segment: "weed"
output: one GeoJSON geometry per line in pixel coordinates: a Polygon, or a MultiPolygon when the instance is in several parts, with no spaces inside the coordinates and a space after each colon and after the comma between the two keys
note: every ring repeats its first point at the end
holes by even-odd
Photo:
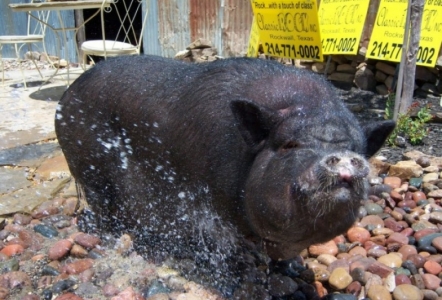
{"type": "MultiPolygon", "coordinates": [[[[428,105],[422,108],[417,112],[417,116],[414,118],[411,117],[411,111],[418,106],[418,103],[413,103],[408,110],[406,114],[400,114],[398,117],[396,127],[392,133],[387,140],[387,143],[391,146],[395,145],[398,136],[401,136],[409,140],[410,144],[415,145],[421,144],[423,140],[428,134],[428,130],[425,126],[425,123],[432,119],[428,105]]],[[[395,96],[393,93],[389,95],[386,103],[385,116],[386,119],[393,119],[394,100],[395,96]]]]}

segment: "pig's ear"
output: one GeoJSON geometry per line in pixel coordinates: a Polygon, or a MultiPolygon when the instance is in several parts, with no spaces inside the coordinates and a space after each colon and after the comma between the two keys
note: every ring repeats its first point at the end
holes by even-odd
{"type": "Polygon", "coordinates": [[[366,140],[366,155],[369,157],[373,156],[382,146],[395,127],[395,122],[391,120],[386,121],[374,122],[368,124],[364,124],[362,127],[365,134],[366,140]]]}
{"type": "Polygon", "coordinates": [[[238,123],[239,131],[246,142],[251,148],[257,145],[262,141],[268,138],[270,131],[281,118],[275,111],[246,100],[233,100],[230,105],[232,111],[235,118],[238,123]]]}

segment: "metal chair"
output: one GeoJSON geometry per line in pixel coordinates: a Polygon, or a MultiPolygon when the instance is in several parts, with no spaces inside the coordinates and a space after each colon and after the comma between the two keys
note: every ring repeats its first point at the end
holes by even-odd
{"type": "Polygon", "coordinates": [[[87,60],[87,56],[99,56],[104,58],[122,55],[139,55],[140,53],[142,40],[148,12],[148,0],[115,0],[108,9],[104,7],[104,0],[101,12],[101,23],[103,38],[102,40],[92,40],[86,41],[81,44],[81,48],[83,55],[83,64],[85,65],[87,60]],[[107,40],[105,30],[105,16],[113,12],[118,16],[119,26],[115,40],[107,40]],[[142,19],[141,32],[137,32],[134,26],[135,17],[140,12],[142,12],[142,19]]]}
{"type": "MultiPolygon", "coordinates": [[[[28,12],[27,31],[27,35],[0,35],[0,59],[2,71],[2,84],[4,85],[5,80],[4,75],[4,70],[5,68],[2,56],[2,49],[5,44],[13,44],[25,87],[26,90],[27,88],[26,78],[20,61],[20,52],[23,46],[27,44],[28,51],[32,52],[32,45],[38,43],[42,43],[45,54],[46,50],[44,42],[46,27],[50,13],[50,11],[32,11],[28,12]]],[[[33,54],[30,57],[36,68],[41,77],[44,78],[38,67],[34,59],[33,54]]],[[[40,0],[32,0],[31,3],[38,2],[43,2],[40,0]]]]}

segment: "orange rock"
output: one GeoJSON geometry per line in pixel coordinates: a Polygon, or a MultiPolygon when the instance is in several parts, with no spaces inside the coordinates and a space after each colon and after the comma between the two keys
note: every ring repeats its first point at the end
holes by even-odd
{"type": "Polygon", "coordinates": [[[384,178],[384,184],[385,184],[393,188],[399,188],[401,185],[401,179],[398,177],[393,176],[389,176],[384,178]]]}
{"type": "Polygon", "coordinates": [[[412,245],[402,245],[398,251],[398,253],[401,253],[404,261],[407,260],[409,255],[413,255],[418,253],[416,247],[412,245]]]}
{"type": "Polygon", "coordinates": [[[367,255],[367,250],[360,246],[357,246],[353,248],[348,252],[351,256],[360,255],[363,257],[366,257],[367,255]]]}
{"type": "Polygon", "coordinates": [[[53,300],[82,300],[84,299],[78,296],[73,293],[67,292],[69,293],[65,293],[61,295],[60,295],[53,300]]]}
{"type": "Polygon", "coordinates": [[[367,229],[360,227],[351,227],[347,232],[347,236],[350,242],[359,242],[362,244],[369,240],[370,238],[370,233],[367,229]]]}
{"type": "Polygon", "coordinates": [[[395,190],[393,190],[393,192],[392,190],[390,194],[391,198],[392,198],[397,202],[401,201],[403,200],[403,196],[398,192],[395,190]]]}
{"type": "Polygon", "coordinates": [[[429,260],[425,262],[423,268],[424,266],[425,271],[429,273],[434,275],[438,275],[442,270],[442,266],[438,263],[434,261],[429,260]]]}
{"type": "Polygon", "coordinates": [[[414,201],[425,200],[426,198],[426,197],[425,193],[424,193],[420,191],[417,191],[413,193],[412,197],[414,201]]]}
{"type": "Polygon", "coordinates": [[[55,244],[52,245],[48,251],[48,258],[51,260],[58,260],[66,256],[69,252],[73,245],[72,241],[67,239],[57,241],[55,244]]]}
{"type": "Polygon", "coordinates": [[[337,236],[332,240],[337,244],[340,243],[345,243],[346,241],[345,237],[343,235],[339,235],[337,236]]]}
{"type": "Polygon", "coordinates": [[[101,243],[101,242],[100,238],[97,237],[89,234],[83,233],[82,234],[76,235],[74,239],[75,243],[79,244],[80,245],[85,248],[89,249],[93,248],[97,245],[101,243]]]}
{"type": "Polygon", "coordinates": [[[23,253],[24,249],[20,244],[12,244],[4,247],[0,252],[1,253],[2,253],[9,257],[23,253]]]}
{"type": "Polygon", "coordinates": [[[435,290],[438,288],[439,288],[441,280],[440,278],[432,274],[422,274],[422,278],[426,288],[430,290],[435,290]]]}
{"type": "Polygon", "coordinates": [[[79,260],[72,262],[74,263],[67,264],[64,268],[67,274],[78,274],[92,267],[93,265],[93,260],[91,259],[81,259],[79,260]]]}
{"type": "Polygon", "coordinates": [[[321,298],[325,296],[326,294],[327,296],[327,291],[324,287],[321,282],[317,281],[316,280],[313,284],[316,290],[316,291],[321,298]]]}
{"type": "Polygon", "coordinates": [[[333,240],[322,244],[318,244],[312,245],[308,248],[309,252],[312,256],[318,256],[321,254],[328,254],[335,255],[338,253],[338,249],[336,244],[333,240]]]}

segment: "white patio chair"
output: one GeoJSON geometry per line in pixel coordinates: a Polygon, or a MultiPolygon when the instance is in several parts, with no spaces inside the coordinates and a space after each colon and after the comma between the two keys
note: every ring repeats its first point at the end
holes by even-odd
{"type": "MultiPolygon", "coordinates": [[[[5,67],[2,56],[2,49],[5,44],[13,44],[21,73],[23,79],[25,90],[27,87],[26,78],[21,64],[20,57],[20,52],[23,46],[27,45],[28,49],[31,53],[30,57],[36,68],[41,78],[44,78],[38,67],[36,63],[32,54],[32,44],[42,43],[44,53],[46,53],[46,50],[44,42],[46,27],[50,13],[50,11],[33,11],[28,13],[27,28],[27,35],[0,35],[0,60],[2,72],[2,84],[4,85],[5,80],[4,75],[5,67]]],[[[32,0],[31,3],[38,2],[43,2],[40,0],[32,0]]]]}
{"type": "Polygon", "coordinates": [[[83,53],[83,64],[85,65],[87,61],[87,56],[99,56],[104,58],[123,55],[139,55],[140,53],[142,40],[148,12],[148,0],[115,0],[108,9],[104,7],[104,1],[101,11],[101,23],[103,38],[102,40],[92,40],[86,41],[81,44],[81,49],[83,53]],[[105,34],[105,22],[104,22],[106,15],[112,12],[113,10],[118,17],[119,25],[115,40],[107,40],[105,34]],[[137,32],[134,27],[135,16],[140,12],[142,12],[142,23],[141,32],[137,32]],[[145,5],[145,9],[143,14],[143,2],[145,5]],[[121,5],[117,4],[122,1],[121,5]]]}

